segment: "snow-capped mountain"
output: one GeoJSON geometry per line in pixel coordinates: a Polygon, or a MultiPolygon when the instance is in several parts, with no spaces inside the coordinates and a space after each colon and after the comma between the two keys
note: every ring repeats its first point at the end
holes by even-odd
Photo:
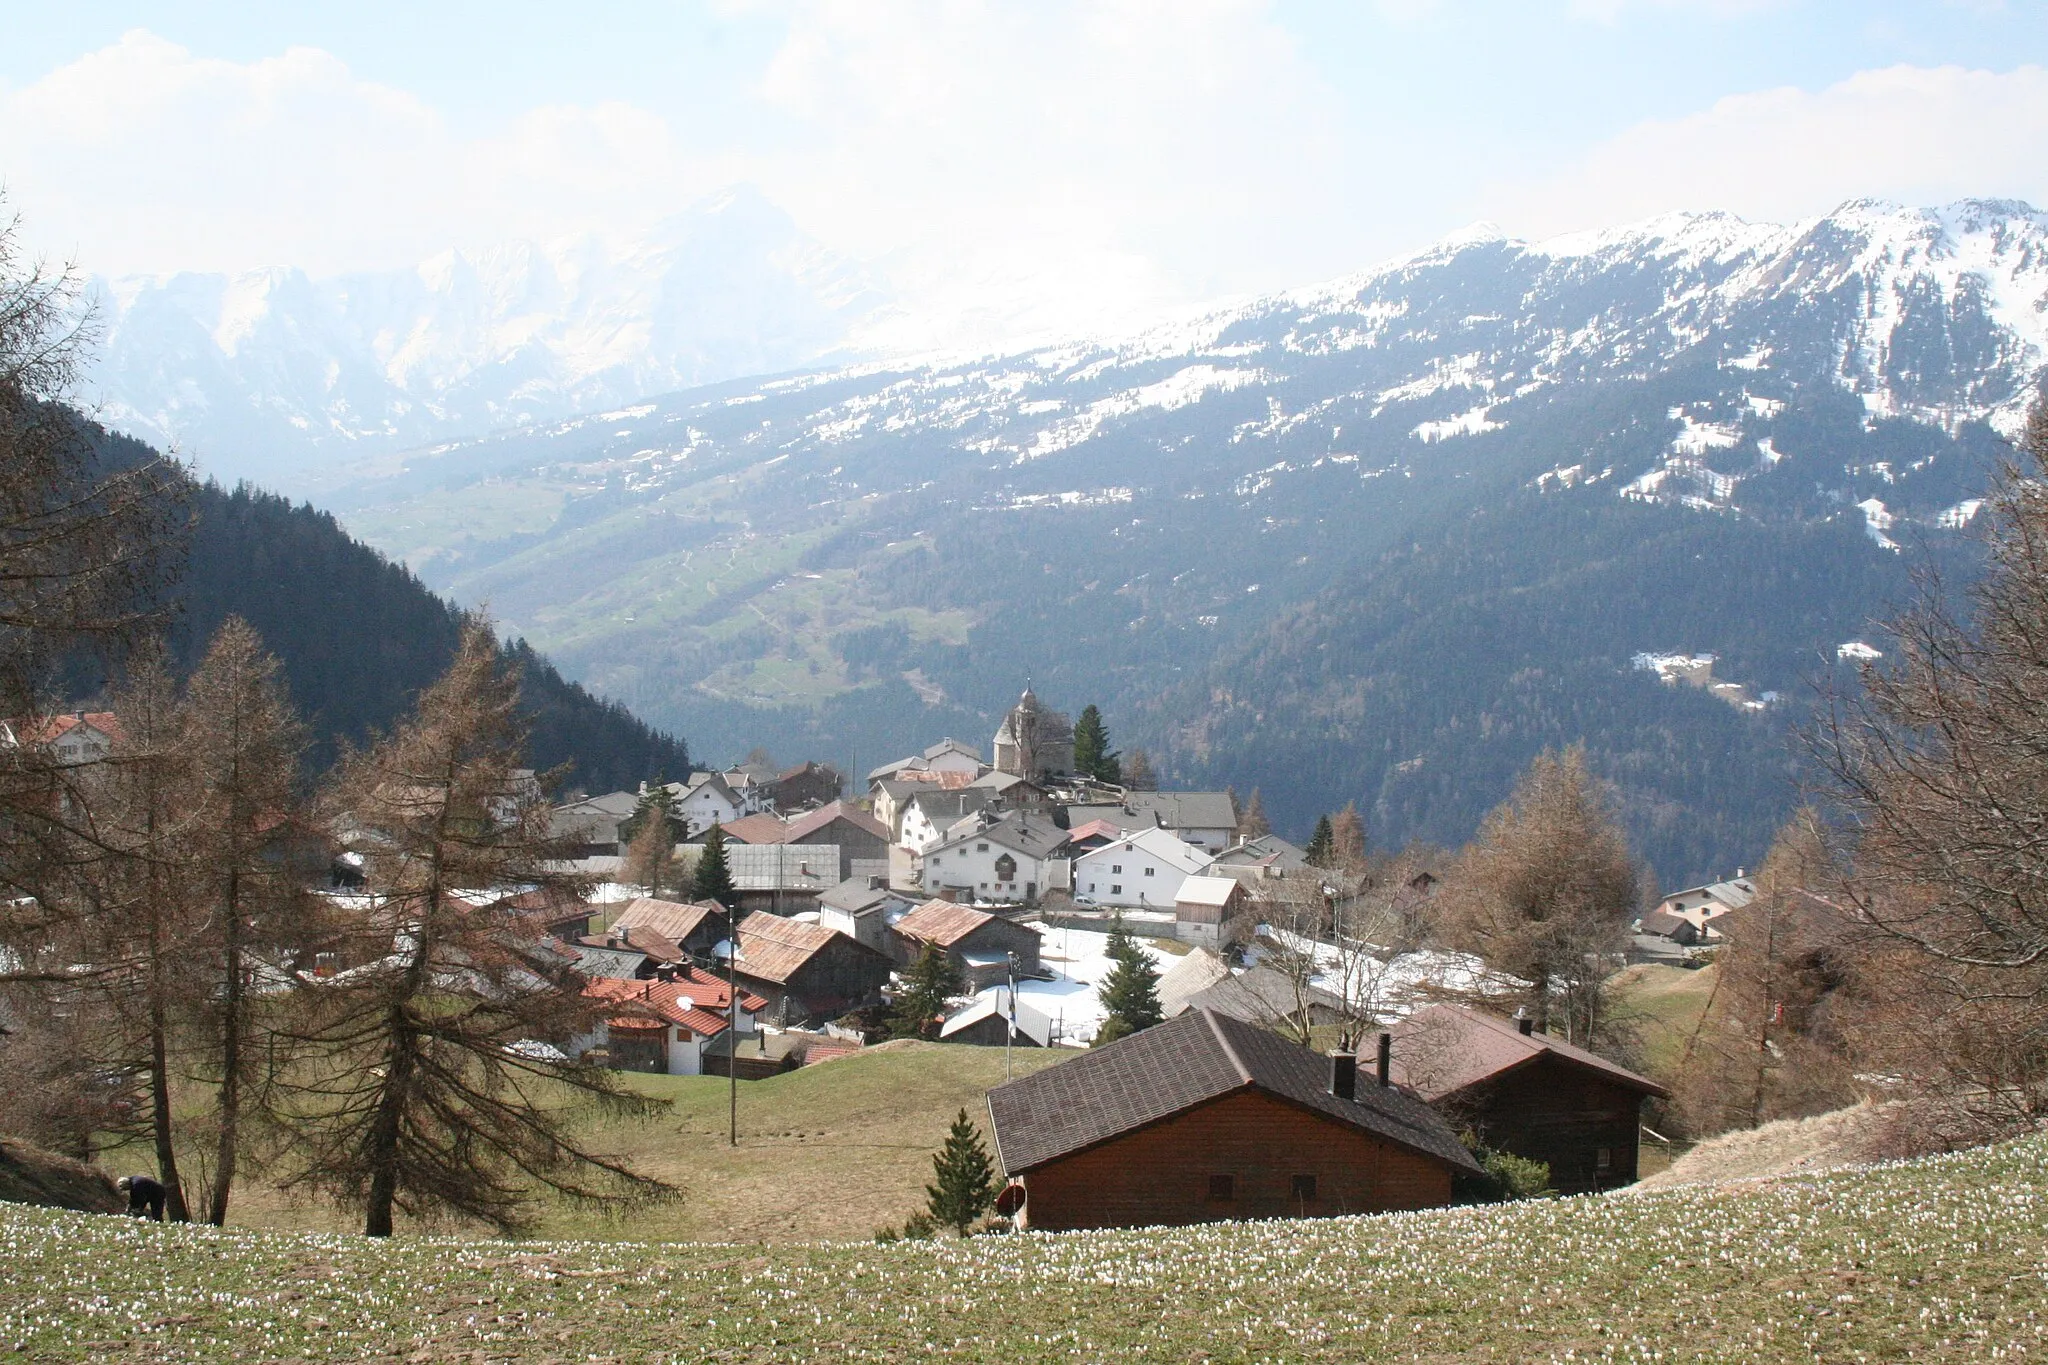
{"type": "Polygon", "coordinates": [[[315,279],[296,269],[93,281],[105,341],[85,395],[107,423],[179,449],[211,472],[292,488],[318,468],[350,457],[551,418],[744,374],[772,373],[844,355],[848,332],[887,308],[885,289],[856,266],[820,248],[759,194],[741,188],[622,243],[593,235],[440,254],[408,270],[315,279]]]}
{"type": "Polygon", "coordinates": [[[417,455],[334,499],[350,527],[466,600],[484,602],[585,681],[687,735],[880,751],[931,733],[972,733],[1024,677],[1075,706],[1091,700],[1186,779],[1261,785],[1286,822],[1358,797],[1389,837],[1460,838],[1536,746],[1591,738],[1608,774],[1663,814],[1645,837],[1672,871],[1751,861],[1792,787],[1776,730],[1789,706],[1733,707],[1633,666],[1639,653],[1718,657],[1717,676],[1790,699],[1901,590],[1916,554],[1961,555],[1987,478],[2048,362],[2048,218],[2021,204],[1972,202],[1926,211],[1863,202],[1788,227],[1695,213],[1534,244],[1479,229],[1355,276],[1194,316],[1123,338],[721,384],[417,455]],[[1708,785],[1736,804],[1726,821],[1701,794],[1708,785]]]}

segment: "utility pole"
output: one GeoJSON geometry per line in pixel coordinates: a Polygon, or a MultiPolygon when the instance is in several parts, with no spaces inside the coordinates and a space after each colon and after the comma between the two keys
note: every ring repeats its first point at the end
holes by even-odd
{"type": "Polygon", "coordinates": [[[1013,1058],[1014,1040],[1017,1029],[1016,984],[1017,956],[1015,951],[1007,952],[1009,978],[1008,1023],[1005,1051],[1005,1077],[1008,1082],[1013,1076],[1013,1058]]]}
{"type": "Polygon", "coordinates": [[[729,1146],[737,1147],[737,1064],[739,1045],[738,1017],[739,1013],[736,969],[739,956],[736,912],[729,911],[729,931],[727,943],[729,998],[729,1039],[728,1062],[729,1090],[729,1146]]]}

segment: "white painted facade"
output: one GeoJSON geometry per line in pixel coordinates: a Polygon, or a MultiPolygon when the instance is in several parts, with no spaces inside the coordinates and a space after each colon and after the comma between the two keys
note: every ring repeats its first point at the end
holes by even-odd
{"type": "Polygon", "coordinates": [[[1184,882],[1201,871],[1211,859],[1201,847],[1187,843],[1170,830],[1142,830],[1074,859],[1073,873],[1075,898],[1104,906],[1173,910],[1184,882]]]}
{"type": "Polygon", "coordinates": [[[721,779],[713,777],[691,786],[681,794],[675,805],[675,813],[686,825],[686,837],[694,837],[708,829],[712,823],[727,824],[738,818],[743,813],[741,806],[721,779]]]}
{"type": "Polygon", "coordinates": [[[1066,860],[1034,856],[1011,848],[979,831],[940,845],[923,857],[921,884],[929,895],[951,888],[960,891],[964,898],[993,903],[1020,903],[1066,885],[1066,860]]]}

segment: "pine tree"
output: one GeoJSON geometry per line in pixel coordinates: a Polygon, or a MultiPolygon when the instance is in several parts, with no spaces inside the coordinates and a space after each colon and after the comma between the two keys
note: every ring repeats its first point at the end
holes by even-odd
{"type": "Polygon", "coordinates": [[[1332,823],[1328,813],[1320,816],[1305,850],[1307,861],[1313,866],[1324,868],[1333,867],[1335,859],[1332,823]]]}
{"type": "Polygon", "coordinates": [[[1140,948],[1124,926],[1120,913],[1114,920],[1106,953],[1114,964],[1101,985],[1098,995],[1108,1015],[1095,1038],[1098,1046],[1161,1023],[1164,1017],[1157,993],[1159,974],[1149,955],[1140,948]]]}
{"type": "Polygon", "coordinates": [[[1122,773],[1118,753],[1109,749],[1109,735],[1098,708],[1091,703],[1083,709],[1074,729],[1074,767],[1078,775],[1113,784],[1121,783],[1122,773]]]}
{"type": "Polygon", "coordinates": [[[926,941],[916,961],[904,975],[904,987],[889,1016],[891,1038],[930,1038],[936,1036],[940,1018],[949,1000],[963,991],[965,984],[953,959],[935,944],[926,941]]]}
{"type": "Polygon", "coordinates": [[[1271,833],[1271,825],[1265,814],[1260,791],[1255,787],[1240,813],[1237,828],[1237,836],[1240,842],[1247,842],[1271,833]]]}
{"type": "Polygon", "coordinates": [[[1348,802],[1331,823],[1331,866],[1354,873],[1365,869],[1368,859],[1368,846],[1365,826],[1354,802],[1348,802]]]}
{"type": "Polygon", "coordinates": [[[926,1187],[929,1215],[935,1223],[952,1228],[963,1236],[993,1205],[995,1197],[995,1175],[992,1159],[976,1127],[961,1108],[940,1151],[934,1157],[935,1183],[926,1187]]]}
{"type": "Polygon", "coordinates": [[[386,739],[346,762],[331,801],[337,826],[358,830],[374,904],[349,921],[337,946],[363,964],[344,976],[306,985],[278,1025],[297,1050],[291,1103],[272,1106],[294,1164],[283,1184],[311,1188],[362,1210],[366,1235],[391,1236],[395,1213],[468,1217],[509,1233],[527,1225],[538,1189],[609,1207],[675,1193],[672,1188],[584,1145],[584,1110],[645,1115],[665,1106],[624,1088],[614,1072],[533,1044],[588,1033],[600,1017],[575,970],[488,894],[523,887],[574,891],[577,882],[559,871],[565,848],[549,834],[549,807],[527,772],[516,679],[502,666],[488,627],[471,620],[450,671],[419,697],[416,715],[386,739]]]}
{"type": "Polygon", "coordinates": [[[731,875],[726,852],[726,838],[721,826],[715,821],[708,831],[694,870],[692,895],[696,901],[713,901],[731,911],[737,908],[737,891],[731,875]]]}
{"type": "Polygon", "coordinates": [[[1130,791],[1152,791],[1158,789],[1158,780],[1146,750],[1134,749],[1131,753],[1129,763],[1124,767],[1123,784],[1130,791]]]}

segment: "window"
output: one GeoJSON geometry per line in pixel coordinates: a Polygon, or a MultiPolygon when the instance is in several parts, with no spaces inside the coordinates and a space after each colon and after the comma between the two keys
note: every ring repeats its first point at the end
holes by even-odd
{"type": "Polygon", "coordinates": [[[1111,869],[1113,874],[1121,874],[1122,869],[1120,864],[1114,864],[1111,869]]]}
{"type": "Polygon", "coordinates": [[[1113,884],[1111,890],[1111,895],[1117,895],[1121,894],[1121,884],[1113,884]]]}
{"type": "Polygon", "coordinates": [[[978,852],[985,853],[989,851],[989,845],[985,842],[977,843],[976,850],[978,852]]]}
{"type": "Polygon", "coordinates": [[[1317,1178],[1314,1174],[1296,1174],[1291,1179],[1291,1196],[1298,1204],[1306,1204],[1316,1200],[1317,1178]]]}
{"type": "Polygon", "coordinates": [[[1096,884],[1091,882],[1087,888],[1090,893],[1094,893],[1097,889],[1096,884]]]}
{"type": "Polygon", "coordinates": [[[1143,869],[1143,875],[1149,877],[1155,875],[1156,868],[1148,866],[1143,869]]]}
{"type": "Polygon", "coordinates": [[[1607,1147],[1599,1147],[1596,1153],[1596,1165],[1599,1170],[1604,1171],[1611,1169],[1612,1163],[1612,1149],[1607,1147]]]}
{"type": "Polygon", "coordinates": [[[1215,1201],[1234,1201],[1234,1176],[1230,1174],[1216,1174],[1209,1177],[1208,1186],[1208,1198],[1215,1201]]]}

